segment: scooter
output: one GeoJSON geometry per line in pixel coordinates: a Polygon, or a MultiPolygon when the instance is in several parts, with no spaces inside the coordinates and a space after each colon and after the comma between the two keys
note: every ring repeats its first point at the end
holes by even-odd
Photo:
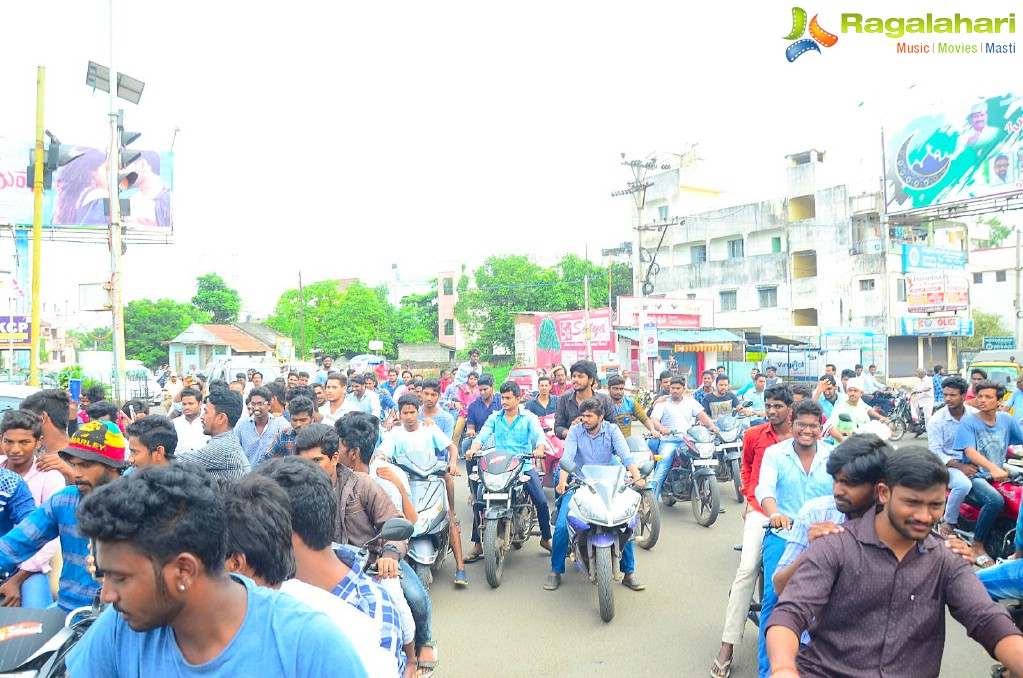
{"type": "Polygon", "coordinates": [[[409,541],[407,559],[428,592],[433,579],[433,574],[439,571],[448,551],[450,535],[450,521],[446,485],[444,477],[448,470],[448,464],[431,453],[428,458],[423,455],[410,456],[406,450],[399,450],[391,461],[409,475],[410,496],[418,515],[413,534],[409,541]]]}
{"type": "Polygon", "coordinates": [[[659,458],[650,451],[647,441],[647,437],[633,435],[626,439],[628,446],[636,464],[640,468],[645,485],[637,490],[640,494],[641,499],[638,511],[638,522],[635,528],[634,535],[635,544],[647,550],[652,549],[658,541],[660,528],[660,510],[652,480],[655,461],[659,458]],[[649,468],[648,472],[642,473],[643,468],[649,468]]]}
{"type": "MultiPolygon", "coordinates": [[[[1004,506],[997,516],[994,524],[984,544],[988,555],[995,560],[1007,558],[1015,552],[1014,541],[1018,516],[1023,498],[1023,468],[1012,460],[1003,466],[1009,473],[1009,478],[1004,481],[988,481],[1004,497],[1004,506]]],[[[967,497],[960,507],[956,535],[965,541],[972,543],[977,520],[980,514],[980,505],[967,497]]]]}
{"type": "MultiPolygon", "coordinates": [[[[619,560],[637,522],[637,514],[641,495],[630,487],[631,481],[626,480],[626,468],[618,464],[609,466],[585,465],[568,487],[575,491],[570,498],[568,525],[570,547],[575,555],[576,566],[597,585],[600,617],[605,622],[611,621],[615,615],[613,581],[620,575],[619,560]]],[[[561,468],[569,473],[575,473],[576,467],[572,460],[562,460],[561,468]]],[[[640,473],[648,473],[652,470],[653,462],[648,460],[640,473]]]]}
{"type": "MultiPolygon", "coordinates": [[[[720,492],[716,476],[717,459],[714,458],[715,446],[713,434],[705,426],[693,426],[682,436],[675,454],[674,461],[661,489],[661,500],[667,506],[672,506],[678,501],[691,501],[693,513],[698,524],[707,527],[711,526],[716,520],[720,511],[720,492]]],[[[663,437],[661,441],[672,442],[677,441],[663,437]]],[[[673,436],[677,436],[677,432],[672,431],[673,436]]]]}
{"type": "MultiPolygon", "coordinates": [[[[745,503],[741,473],[741,465],[743,438],[744,431],[750,427],[750,420],[740,408],[735,408],[732,414],[721,416],[714,422],[719,431],[715,439],[715,457],[718,463],[716,470],[716,477],[719,483],[733,483],[736,499],[740,503],[745,503]]],[[[748,408],[753,404],[745,401],[741,408],[748,408]]]]}
{"type": "Polygon", "coordinates": [[[530,477],[522,473],[525,458],[532,455],[517,455],[493,449],[479,453],[477,471],[469,477],[476,482],[483,483],[483,505],[480,518],[486,576],[491,589],[499,587],[502,580],[506,555],[509,547],[520,549],[529,538],[537,521],[537,512],[524,486],[530,477]]]}

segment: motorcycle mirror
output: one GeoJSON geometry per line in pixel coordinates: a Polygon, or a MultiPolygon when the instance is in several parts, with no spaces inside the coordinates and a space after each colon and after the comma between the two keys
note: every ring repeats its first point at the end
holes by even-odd
{"type": "Polygon", "coordinates": [[[409,521],[403,518],[397,517],[386,520],[380,531],[373,541],[400,541],[405,540],[412,536],[414,529],[414,525],[409,521]]]}
{"type": "Polygon", "coordinates": [[[572,473],[576,470],[576,466],[573,460],[569,459],[562,458],[560,462],[560,469],[568,473],[572,473]]]}
{"type": "Polygon", "coordinates": [[[852,422],[852,417],[848,414],[844,414],[844,413],[839,415],[839,420],[845,422],[852,422]]]}
{"type": "Polygon", "coordinates": [[[753,403],[753,401],[749,400],[747,400],[742,403],[743,408],[748,408],[752,407],[753,403]]]}

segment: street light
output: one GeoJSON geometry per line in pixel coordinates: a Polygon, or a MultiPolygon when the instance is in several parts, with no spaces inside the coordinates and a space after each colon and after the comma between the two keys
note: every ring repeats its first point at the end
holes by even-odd
{"type": "MultiPolygon", "coordinates": [[[[117,83],[116,96],[132,103],[138,104],[145,86],[144,82],[122,73],[117,73],[117,83]]],[[[110,68],[89,60],[87,71],[86,84],[98,91],[110,92],[110,68]]]]}

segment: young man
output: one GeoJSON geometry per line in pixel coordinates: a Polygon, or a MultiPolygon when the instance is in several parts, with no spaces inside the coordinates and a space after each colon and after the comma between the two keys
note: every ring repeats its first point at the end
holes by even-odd
{"type": "Polygon", "coordinates": [[[551,390],[553,395],[559,398],[567,393],[570,394],[574,388],[568,381],[568,373],[563,365],[558,365],[554,370],[552,375],[554,380],[551,390]]]}
{"type": "Polygon", "coordinates": [[[887,457],[885,481],[878,485],[878,508],[845,525],[841,533],[811,542],[770,619],[762,620],[767,630],[772,677],[843,678],[868,675],[939,676],[944,645],[946,607],[976,640],[1017,675],[1023,674],[1023,639],[1003,607],[991,601],[965,561],[941,544],[931,530],[943,514],[948,471],[925,447],[906,447],[893,452],[887,457]],[[799,634],[813,623],[813,643],[799,653],[799,634]]]}
{"type": "Polygon", "coordinates": [[[465,383],[453,385],[456,391],[459,408],[454,431],[453,441],[460,447],[462,446],[463,433],[466,425],[469,407],[475,400],[479,398],[480,392],[478,386],[479,375],[473,372],[468,375],[465,383]]]}
{"type": "Polygon", "coordinates": [[[467,383],[470,372],[479,375],[482,373],[482,365],[479,360],[480,356],[480,351],[474,348],[469,351],[469,360],[460,364],[456,371],[454,379],[454,384],[461,385],[467,383]]]}
{"type": "Polygon", "coordinates": [[[439,376],[439,380],[440,392],[444,393],[446,390],[453,382],[451,371],[447,369],[441,369],[439,376]]]}
{"type": "Polygon", "coordinates": [[[416,664],[412,643],[413,629],[403,629],[397,599],[401,598],[400,586],[392,576],[377,582],[367,575],[361,563],[345,547],[336,551],[331,547],[338,510],[337,498],[327,479],[314,463],[299,457],[284,457],[260,466],[256,473],[277,483],[288,495],[296,566],[295,577],[301,581],[330,592],[368,617],[367,624],[380,629],[377,644],[390,655],[396,669],[391,675],[413,675],[407,666],[416,664]],[[390,591],[386,585],[389,580],[396,588],[390,591]]]}
{"type": "Polygon", "coordinates": [[[333,359],[329,356],[324,356],[321,362],[321,367],[315,374],[315,383],[325,384],[327,377],[332,370],[333,359]]]}
{"type": "Polygon", "coordinates": [[[816,390],[814,391],[813,398],[821,405],[824,416],[830,421],[834,405],[844,399],[844,395],[839,392],[834,375],[826,374],[820,377],[816,390]]]}
{"type": "Polygon", "coordinates": [[[259,586],[281,591],[327,616],[354,647],[369,676],[395,676],[397,671],[396,657],[380,646],[381,624],[352,605],[331,594],[330,589],[316,587],[294,578],[296,563],[290,501],[287,493],[277,482],[258,474],[250,474],[223,487],[227,536],[225,567],[229,573],[246,576],[259,586]],[[259,521],[252,520],[252,516],[261,516],[259,521]]]}
{"type": "Polygon", "coordinates": [[[734,409],[739,407],[740,403],[737,395],[729,390],[729,380],[727,376],[722,375],[718,375],[715,380],[716,386],[715,392],[704,397],[703,406],[706,413],[710,418],[715,420],[719,417],[732,414],[734,409]]]}
{"type": "Polygon", "coordinates": [[[242,448],[251,466],[255,466],[261,457],[268,451],[282,431],[288,427],[288,421],[283,417],[270,417],[269,407],[272,396],[268,389],[262,387],[253,389],[249,394],[246,403],[251,413],[250,417],[238,423],[235,430],[242,448]]]}
{"type": "Polygon", "coordinates": [[[983,505],[975,527],[972,550],[976,559],[974,563],[980,567],[989,567],[994,563],[986,551],[984,544],[998,515],[1004,506],[1004,498],[989,482],[1008,479],[1008,472],[1002,467],[1006,464],[1007,448],[1011,445],[1023,444],[1023,433],[1017,420],[1007,413],[997,410],[1004,394],[1004,386],[992,380],[981,380],[973,386],[975,396],[972,402],[978,413],[962,417],[956,434],[954,448],[962,451],[967,461],[976,466],[978,471],[971,479],[970,496],[983,505]]]}
{"type": "Polygon", "coordinates": [[[750,381],[742,387],[736,392],[736,395],[741,398],[743,397],[756,386],[756,380],[761,373],[759,368],[755,367],[751,369],[750,381]]]}
{"type": "Polygon", "coordinates": [[[315,404],[317,409],[326,404],[326,392],[323,384],[315,383],[312,388],[313,388],[315,396],[315,404]]]}
{"type": "Polygon", "coordinates": [[[610,423],[617,425],[617,419],[614,412],[614,407],[609,397],[595,392],[598,374],[596,363],[588,360],[581,360],[571,365],[572,391],[559,395],[556,403],[555,414],[555,434],[562,439],[567,439],[570,427],[575,425],[581,421],[581,404],[591,398],[597,398],[604,406],[604,419],[610,423]]]}
{"type": "MultiPolygon", "coordinates": [[[[367,391],[373,392],[379,399],[381,411],[380,418],[385,429],[389,429],[392,424],[397,421],[396,404],[387,391],[382,391],[378,389],[379,380],[374,372],[370,371],[363,374],[365,381],[367,391]]],[[[452,429],[453,427],[453,418],[452,420],[452,429]]]]}
{"type": "MultiPolygon", "coordinates": [[[[42,424],[42,445],[38,452],[40,463],[45,459],[49,461],[59,461],[58,452],[66,447],[69,441],[69,437],[67,433],[67,425],[71,402],[69,394],[61,389],[45,389],[31,394],[21,401],[20,409],[31,412],[39,416],[42,424]]],[[[40,470],[44,470],[41,463],[40,470]]]]}
{"type": "Polygon", "coordinates": [[[827,461],[833,447],[819,440],[822,410],[819,404],[812,400],[798,402],[793,408],[793,438],[770,447],[765,451],[755,495],[775,532],[770,531],[765,535],[763,545],[763,560],[765,583],[761,612],[759,653],[760,677],[765,678],[770,674],[765,635],[767,621],[777,600],[772,579],[787,542],[792,536],[790,529],[793,521],[806,501],[831,494],[833,482],[827,471],[827,461]]]}
{"type": "Polygon", "coordinates": [[[693,395],[696,401],[702,406],[705,402],[705,398],[713,393],[715,389],[715,383],[716,371],[708,369],[703,371],[702,376],[702,382],[700,387],[695,391],[693,395]]]}
{"type": "Polygon", "coordinates": [[[313,423],[313,418],[316,411],[313,401],[305,396],[296,396],[288,402],[288,411],[290,415],[290,427],[286,428],[279,433],[267,451],[258,458],[255,464],[257,466],[271,459],[295,455],[295,442],[298,434],[303,427],[313,423]]]}
{"type": "Polygon", "coordinates": [[[86,570],[85,559],[88,552],[88,542],[79,532],[76,511],[82,498],[98,488],[117,479],[126,465],[125,440],[115,425],[107,422],[91,422],[82,426],[70,440],[68,446],[59,453],[71,470],[75,484],[57,492],[0,540],[0,570],[12,571],[14,567],[28,560],[53,539],[60,538],[63,562],[58,597],[58,606],[67,613],[78,607],[90,605],[99,585],[86,570]]]}
{"type": "Polygon", "coordinates": [[[974,368],[970,370],[970,386],[967,392],[966,402],[969,402],[975,398],[976,394],[975,389],[976,389],[976,385],[982,381],[987,380],[987,374],[985,370],[978,368],[974,368]]]}
{"type": "Polygon", "coordinates": [[[791,423],[793,394],[787,384],[765,388],[766,423],[751,427],[744,432],[741,471],[743,490],[747,502],[743,515],[744,523],[740,561],[729,594],[721,646],[711,669],[711,674],[723,678],[729,674],[734,647],[742,642],[748,612],[760,570],[765,527],[768,520],[755,496],[764,452],[772,446],[792,437],[791,423]]]}
{"type": "MultiPolygon", "coordinates": [[[[530,477],[524,486],[535,507],[541,535],[540,546],[547,551],[551,549],[550,512],[540,479],[535,470],[532,458],[542,459],[545,455],[544,434],[538,418],[533,413],[521,411],[519,404],[522,389],[513,381],[506,381],[500,388],[500,399],[502,411],[488,418],[465,455],[469,460],[493,439],[495,449],[509,454],[527,456],[520,472],[530,477]]],[[[483,553],[476,522],[474,519],[473,543],[478,547],[470,556],[483,553]]],[[[477,490],[477,510],[483,510],[482,490],[477,490]]]]}
{"type": "Polygon", "coordinates": [[[866,405],[861,399],[864,392],[863,380],[859,378],[850,378],[846,385],[846,399],[838,402],[833,406],[831,416],[827,419],[831,425],[826,434],[830,431],[833,437],[839,442],[856,432],[874,417],[888,424],[888,419],[866,405]],[[849,415],[850,421],[844,421],[840,418],[843,413],[849,415]]]}
{"type": "Polygon", "coordinates": [[[365,377],[357,374],[349,379],[351,390],[346,399],[346,405],[352,409],[364,412],[380,418],[381,416],[381,403],[376,393],[366,388],[366,382],[365,377]]]}
{"type": "MultiPolygon", "coordinates": [[[[334,428],[319,424],[307,426],[296,441],[297,454],[314,462],[326,472],[334,488],[339,507],[334,529],[334,541],[358,548],[374,537],[383,522],[400,514],[381,486],[365,474],[355,472],[341,462],[341,456],[362,456],[362,450],[374,449],[379,433],[378,419],[357,411],[344,416],[334,428]]],[[[398,581],[405,598],[395,597],[395,603],[401,608],[411,608],[410,616],[415,619],[413,633],[421,664],[435,661],[431,629],[432,609],[430,600],[418,577],[405,558],[407,542],[385,542],[378,554],[377,566],[388,586],[393,586],[394,581],[398,581]],[[397,579],[399,570],[403,576],[397,579]]],[[[403,634],[404,644],[412,641],[403,634]]]]}
{"type": "MultiPolygon", "coordinates": [[[[6,458],[0,465],[0,521],[4,533],[56,493],[65,488],[64,477],[57,471],[40,471],[36,468],[35,454],[41,443],[42,434],[40,417],[26,410],[9,410],[4,414],[0,429],[0,447],[6,458]]],[[[59,547],[59,542],[54,538],[34,556],[25,562],[0,585],[1,606],[8,607],[43,608],[50,606],[53,602],[49,577],[49,562],[59,547]]]]}
{"type": "Polygon", "coordinates": [[[128,465],[138,470],[149,466],[162,466],[169,465],[175,458],[175,453],[177,445],[177,435],[172,421],[165,417],[158,415],[145,417],[128,426],[126,433],[130,453],[128,459],[128,465]]]}
{"type": "Polygon", "coordinates": [[[958,375],[944,378],[942,385],[943,396],[946,406],[935,413],[927,423],[928,448],[949,471],[949,490],[944,518],[939,527],[941,534],[947,537],[956,529],[961,505],[972,489],[972,478],[978,473],[978,467],[964,460],[961,453],[955,450],[955,438],[961,421],[965,415],[976,414],[977,410],[973,407],[965,404],[965,395],[968,389],[967,381],[958,375]]]}
{"type": "Polygon", "coordinates": [[[385,437],[378,450],[379,454],[389,461],[393,461],[395,455],[400,452],[419,459],[434,457],[448,463],[448,472],[445,476],[450,524],[450,542],[456,565],[455,585],[464,587],[468,585],[468,580],[465,572],[458,521],[454,506],[454,486],[453,477],[459,476],[457,452],[453,442],[436,426],[423,426],[419,419],[422,402],[420,397],[414,394],[406,394],[397,400],[401,425],[391,430],[385,437]]]}
{"type": "Polygon", "coordinates": [[[96,540],[96,566],[105,572],[102,599],[110,604],[68,656],[69,674],[78,677],[144,675],[197,675],[201,671],[222,675],[266,674],[319,677],[331,673],[358,676],[367,675],[353,646],[322,613],[314,612],[279,592],[257,587],[251,580],[231,577],[225,570],[227,536],[223,496],[213,479],[196,469],[173,465],[147,468],[105,488],[82,502],[80,515],[82,535],[96,540]]]}
{"type": "Polygon", "coordinates": [[[295,388],[299,386],[299,372],[296,370],[291,370],[287,373],[286,382],[286,388],[289,389],[295,388]]]}
{"type": "Polygon", "coordinates": [[[547,415],[555,413],[556,409],[556,405],[558,397],[551,393],[552,383],[550,378],[546,376],[542,376],[537,379],[538,388],[538,392],[537,396],[528,401],[525,405],[526,409],[541,419],[547,415]]]}
{"type": "Polygon", "coordinates": [[[322,416],[322,423],[331,426],[348,412],[354,409],[346,399],[346,394],[348,381],[346,376],[338,372],[333,372],[328,375],[325,387],[327,403],[318,410],[322,416]]]}
{"type": "Polygon", "coordinates": [[[394,368],[390,368],[387,372],[387,381],[381,384],[382,390],[386,390],[395,401],[402,395],[408,391],[404,383],[399,378],[399,374],[398,370],[394,368]]]}
{"type": "MultiPolygon", "coordinates": [[[[645,411],[642,407],[637,408],[633,399],[626,396],[625,380],[618,375],[610,376],[607,382],[608,392],[612,402],[618,425],[624,436],[628,437],[632,435],[632,429],[633,419],[638,420],[651,434],[655,440],[663,435],[669,435],[671,431],[656,419],[648,417],[645,411]]],[[[529,403],[535,402],[535,399],[529,403]]]]}
{"type": "Polygon", "coordinates": [[[182,416],[174,418],[173,421],[178,438],[178,452],[182,453],[198,451],[209,441],[209,435],[204,432],[202,420],[201,396],[197,390],[190,388],[181,390],[180,397],[182,416]]]}
{"type": "MultiPolygon", "coordinates": [[[[579,470],[588,465],[613,466],[616,457],[621,464],[625,466],[634,482],[634,487],[642,487],[644,483],[635,464],[624,437],[616,424],[606,420],[604,403],[600,399],[592,397],[583,401],[580,407],[580,422],[572,425],[565,443],[562,459],[573,461],[579,470]]],[[[544,584],[545,590],[555,590],[560,586],[568,548],[568,517],[570,501],[575,491],[567,493],[569,473],[560,469],[557,490],[561,496],[551,554],[551,571],[544,584]]],[[[645,590],[646,586],[635,574],[634,543],[630,538],[622,550],[620,568],[623,575],[622,584],[635,591],[645,590]]]]}
{"type": "MultiPolygon", "coordinates": [[[[655,405],[651,418],[665,431],[675,431],[683,433],[698,422],[709,428],[712,432],[717,433],[718,429],[705,410],[692,398],[686,397],[685,379],[681,377],[671,377],[668,398],[655,405]]],[[[678,438],[672,440],[662,439],[658,451],[661,458],[656,463],[652,479],[655,484],[655,489],[658,497],[673,464],[675,453],[680,443],[678,438]]]]}
{"type": "Polygon", "coordinates": [[[234,430],[242,411],[242,400],[240,395],[228,389],[213,389],[206,399],[202,415],[203,433],[211,438],[199,451],[175,452],[178,462],[182,464],[192,464],[202,467],[213,479],[234,479],[248,472],[251,467],[234,430]]]}
{"type": "Polygon", "coordinates": [[[934,399],[934,405],[942,404],[944,403],[943,388],[942,384],[943,380],[947,375],[945,373],[945,367],[939,364],[935,364],[933,370],[933,374],[931,375],[932,385],[932,391],[934,399]]]}
{"type": "Polygon", "coordinates": [[[751,383],[753,387],[745,393],[745,400],[750,401],[751,403],[749,415],[755,418],[752,423],[756,425],[764,422],[763,419],[766,415],[764,397],[764,392],[767,385],[767,378],[765,374],[758,374],[751,383]]]}
{"type": "MultiPolygon", "coordinates": [[[[478,383],[479,395],[467,408],[465,432],[460,447],[460,451],[463,455],[470,445],[475,435],[479,432],[490,415],[501,410],[501,401],[495,397],[495,386],[493,376],[489,374],[480,375],[478,383]]],[[[475,468],[475,463],[466,466],[467,474],[473,472],[475,468]]]]}
{"type": "Polygon", "coordinates": [[[455,423],[452,415],[439,406],[440,397],[442,392],[439,380],[430,378],[423,381],[422,392],[421,396],[423,403],[420,413],[420,418],[424,423],[431,422],[439,427],[449,439],[453,437],[455,423]]]}
{"type": "Polygon", "coordinates": [[[765,368],[766,378],[766,383],[765,387],[769,387],[781,383],[781,379],[777,375],[777,371],[776,367],[772,366],[768,366],[765,368]]]}

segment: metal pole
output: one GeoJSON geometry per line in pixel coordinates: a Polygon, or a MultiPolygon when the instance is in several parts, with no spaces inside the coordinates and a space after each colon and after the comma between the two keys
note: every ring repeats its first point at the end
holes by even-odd
{"type": "MultiPolygon", "coordinates": [[[[8,335],[9,339],[8,361],[9,363],[9,384],[14,385],[14,375],[13,371],[14,363],[14,348],[13,331],[9,331],[8,335]]],[[[8,299],[9,320],[13,324],[14,300],[13,296],[9,296],[8,299]]],[[[7,329],[12,330],[11,325],[7,329]]],[[[36,363],[33,359],[33,365],[36,363]]]]}
{"type": "Polygon", "coordinates": [[[299,286],[299,296],[300,332],[300,347],[302,360],[305,360],[306,356],[306,342],[304,316],[305,309],[304,296],[304,291],[301,270],[298,274],[299,286]]]}
{"type": "Polygon", "coordinates": [[[113,398],[119,405],[122,401],[122,388],[125,375],[125,340],[123,306],[121,283],[121,260],[122,252],[118,176],[120,166],[118,120],[116,103],[117,83],[117,72],[115,67],[113,43],[114,35],[114,0],[109,1],[110,56],[109,69],[110,74],[109,115],[111,136],[108,157],[108,183],[110,220],[109,231],[111,266],[110,290],[112,321],[113,376],[113,398]]]}
{"type": "MultiPolygon", "coordinates": [[[[34,184],[33,236],[30,347],[30,385],[38,387],[40,384],[39,355],[41,311],[41,255],[44,163],[43,141],[44,133],[44,102],[45,68],[40,65],[37,69],[37,95],[34,184]]],[[[13,384],[13,349],[11,355],[11,384],[13,384]]],[[[9,319],[13,322],[13,311],[9,319]]]]}
{"type": "Polygon", "coordinates": [[[1023,288],[1021,288],[1021,234],[1020,229],[1017,225],[1016,232],[1016,257],[1015,261],[1016,285],[1016,289],[1015,308],[1016,312],[1015,325],[1015,345],[1018,351],[1021,347],[1021,317],[1023,317],[1023,308],[1021,308],[1021,301],[1023,297],[1023,288]]]}

